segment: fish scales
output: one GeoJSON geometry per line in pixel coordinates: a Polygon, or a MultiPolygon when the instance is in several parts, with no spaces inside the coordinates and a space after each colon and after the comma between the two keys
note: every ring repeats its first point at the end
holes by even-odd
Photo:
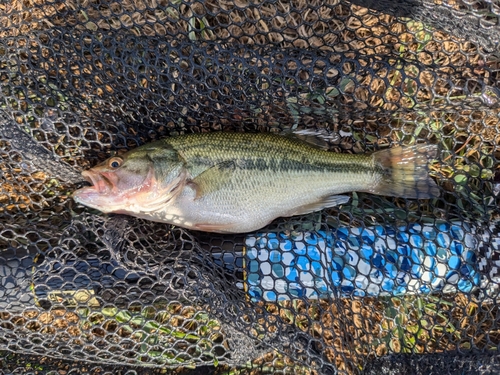
{"type": "Polygon", "coordinates": [[[168,138],[162,141],[170,145],[185,157],[186,161],[195,161],[200,164],[213,165],[226,161],[234,161],[241,169],[249,169],[281,171],[298,170],[302,171],[315,170],[320,170],[332,172],[347,172],[354,173],[373,172],[374,165],[371,157],[366,155],[336,154],[312,147],[298,139],[265,133],[250,134],[246,133],[211,133],[211,142],[207,142],[206,132],[199,134],[190,134],[189,136],[168,138]]]}
{"type": "MultiPolygon", "coordinates": [[[[184,138],[174,138],[166,140],[181,156],[185,161],[194,179],[206,169],[198,167],[198,160],[212,160],[212,167],[221,163],[230,162],[225,168],[234,169],[225,184],[218,186],[219,175],[215,174],[210,182],[209,193],[197,200],[191,201],[188,196],[180,196],[179,204],[171,208],[171,212],[191,211],[190,222],[196,222],[205,220],[209,223],[217,222],[219,227],[215,230],[220,231],[222,226],[232,226],[234,222],[242,221],[247,217],[247,223],[238,223],[238,231],[246,231],[257,222],[265,224],[277,216],[288,216],[310,212],[309,205],[313,204],[325,197],[348,190],[356,190],[366,186],[373,178],[372,158],[365,156],[353,156],[359,161],[356,170],[345,167],[353,164],[349,159],[352,155],[330,153],[313,148],[297,140],[265,134],[255,136],[246,134],[223,134],[225,136],[206,144],[206,136],[192,136],[184,138]],[[218,207],[217,213],[204,209],[214,203],[218,207]],[[338,181],[335,189],[330,182],[335,176],[338,181]],[[296,208],[296,202],[302,203],[296,208]],[[332,156],[337,156],[333,163],[332,156]],[[193,143],[191,138],[197,138],[193,143]]],[[[210,224],[202,224],[199,228],[215,228],[210,224]]],[[[176,219],[164,217],[167,221],[176,219]]]]}

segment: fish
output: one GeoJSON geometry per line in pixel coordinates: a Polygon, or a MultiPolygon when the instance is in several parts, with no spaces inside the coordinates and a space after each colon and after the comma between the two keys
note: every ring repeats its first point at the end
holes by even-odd
{"type": "Polygon", "coordinates": [[[394,147],[368,154],[352,154],[331,152],[293,137],[269,133],[245,133],[212,132],[189,134],[165,138],[133,149],[121,156],[114,156],[81,174],[91,185],[73,192],[74,201],[102,212],[124,214],[194,230],[219,233],[247,233],[264,227],[277,218],[302,215],[347,203],[351,197],[342,194],[356,191],[412,199],[427,199],[439,196],[439,188],[428,172],[428,164],[437,154],[437,146],[430,144],[394,147]]]}

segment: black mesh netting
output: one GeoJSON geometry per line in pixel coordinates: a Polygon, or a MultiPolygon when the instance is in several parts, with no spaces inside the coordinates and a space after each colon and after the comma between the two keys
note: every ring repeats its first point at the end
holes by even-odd
{"type": "Polygon", "coordinates": [[[498,160],[500,156],[500,4],[495,0],[340,1],[160,0],[8,0],[0,3],[0,365],[2,373],[160,374],[171,370],[177,373],[396,374],[497,374],[500,370],[498,301],[500,236],[498,160]],[[288,133],[299,130],[321,135],[331,152],[358,153],[424,142],[438,145],[440,151],[429,172],[439,185],[439,198],[415,200],[351,192],[348,204],[311,214],[279,219],[259,231],[234,236],[193,231],[123,215],[107,215],[75,203],[70,194],[86,184],[80,173],[113,155],[160,138],[207,131],[288,133]]]}

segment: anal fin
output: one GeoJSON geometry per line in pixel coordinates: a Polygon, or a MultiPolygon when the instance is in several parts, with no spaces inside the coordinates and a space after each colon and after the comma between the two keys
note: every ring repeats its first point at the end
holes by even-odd
{"type": "Polygon", "coordinates": [[[232,228],[234,224],[214,224],[216,223],[210,224],[203,224],[199,223],[201,224],[196,224],[194,225],[194,229],[201,231],[217,233],[232,233],[231,228],[232,228]]]}
{"type": "Polygon", "coordinates": [[[333,196],[328,196],[321,200],[316,202],[300,206],[296,208],[287,215],[288,216],[302,215],[321,210],[327,208],[336,206],[347,203],[350,199],[350,196],[340,195],[331,195],[333,196]]]}

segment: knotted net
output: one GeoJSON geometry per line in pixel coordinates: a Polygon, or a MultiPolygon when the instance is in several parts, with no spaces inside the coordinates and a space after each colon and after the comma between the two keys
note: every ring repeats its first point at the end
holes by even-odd
{"type": "Polygon", "coordinates": [[[498,292],[498,191],[499,125],[500,7],[497,1],[324,1],[282,0],[278,1],[96,0],[12,0],[0,3],[0,345],[4,373],[165,373],[281,373],[285,374],[470,373],[493,374],[499,371],[498,292]],[[331,133],[327,146],[334,152],[357,153],[423,142],[437,144],[441,152],[429,170],[440,186],[440,198],[420,201],[352,193],[348,204],[309,215],[280,219],[256,233],[233,236],[197,232],[120,215],[106,215],[73,203],[71,193],[84,184],[80,172],[117,153],[160,138],[195,132],[224,131],[280,133],[299,129],[331,133]]]}

